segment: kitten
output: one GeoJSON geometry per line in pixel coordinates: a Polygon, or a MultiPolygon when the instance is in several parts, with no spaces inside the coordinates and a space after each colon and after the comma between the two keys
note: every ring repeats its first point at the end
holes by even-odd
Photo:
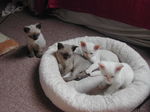
{"type": "Polygon", "coordinates": [[[107,90],[106,90],[104,94],[111,94],[115,92],[121,88],[125,88],[129,85],[131,84],[134,79],[134,73],[131,67],[126,63],[111,62],[107,61],[101,61],[101,63],[99,65],[99,69],[101,72],[101,73],[104,77],[104,82],[109,85],[110,85],[107,90]]]}
{"type": "Polygon", "coordinates": [[[27,45],[30,55],[28,56],[32,57],[36,55],[37,57],[41,57],[44,49],[46,45],[46,42],[42,33],[41,32],[41,24],[37,23],[39,24],[34,24],[27,26],[24,27],[24,31],[27,35],[27,45]]]}
{"type": "Polygon", "coordinates": [[[83,78],[87,76],[85,72],[85,71],[91,64],[88,60],[84,59],[81,55],[74,53],[74,52],[77,47],[78,46],[64,44],[60,43],[58,43],[57,48],[58,46],[58,50],[54,53],[54,55],[56,58],[58,62],[59,66],[60,72],[62,75],[65,81],[69,81],[79,78],[83,78]],[[66,74],[70,73],[71,71],[71,74],[69,76],[65,77],[66,74]]]}
{"type": "MultiPolygon", "coordinates": [[[[107,61],[119,62],[119,60],[117,56],[117,55],[112,52],[108,50],[106,50],[100,49],[100,46],[99,45],[95,45],[95,44],[89,42],[85,42],[81,41],[80,44],[80,46],[82,51],[82,55],[93,63],[86,71],[86,73],[92,75],[90,74],[97,75],[92,72],[98,68],[98,62],[99,64],[102,60],[107,61]]],[[[94,73],[98,73],[100,72],[96,72],[94,73]]]]}

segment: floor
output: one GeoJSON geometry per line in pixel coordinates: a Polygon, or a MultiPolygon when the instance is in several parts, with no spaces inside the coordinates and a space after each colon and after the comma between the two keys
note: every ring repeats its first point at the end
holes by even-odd
{"type": "MultiPolygon", "coordinates": [[[[20,12],[12,15],[7,18],[1,25],[0,23],[0,32],[1,32],[14,39],[20,43],[20,48],[17,50],[9,53],[0,57],[0,111],[3,112],[62,112],[62,111],[52,104],[50,100],[47,99],[43,92],[39,82],[39,78],[38,69],[40,61],[40,59],[38,58],[29,58],[27,55],[27,50],[25,46],[26,44],[26,36],[23,30],[24,25],[29,25],[35,23],[41,23],[42,25],[42,31],[46,39],[47,43],[47,47],[51,45],[56,42],[64,40],[73,38],[87,35],[90,36],[101,36],[101,34],[89,29],[82,26],[75,25],[67,23],[65,23],[53,17],[50,17],[42,19],[37,18],[30,15],[27,12],[23,11],[25,12],[20,12]]],[[[150,66],[150,55],[149,51],[150,49],[129,45],[131,46],[135,49],[146,59],[150,66]]],[[[140,112],[149,112],[150,108],[150,102],[149,100],[141,107],[140,112]]],[[[3,19],[1,18],[0,18],[1,21],[3,19]]]]}

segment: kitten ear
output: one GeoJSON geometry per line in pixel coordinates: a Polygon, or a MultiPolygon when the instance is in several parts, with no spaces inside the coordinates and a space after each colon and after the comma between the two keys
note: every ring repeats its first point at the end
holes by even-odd
{"type": "Polygon", "coordinates": [[[105,69],[105,65],[103,64],[99,64],[99,68],[101,69],[105,69]]]}
{"type": "Polygon", "coordinates": [[[73,45],[72,47],[72,51],[76,51],[75,50],[78,46],[73,45]]]}
{"type": "Polygon", "coordinates": [[[86,47],[86,42],[82,41],[80,43],[81,47],[86,47]]]}
{"type": "Polygon", "coordinates": [[[100,46],[99,45],[95,45],[94,48],[94,50],[96,50],[100,49],[100,46]]]}
{"type": "Polygon", "coordinates": [[[58,46],[58,50],[64,48],[64,45],[62,43],[58,43],[57,48],[58,46]]]}
{"type": "Polygon", "coordinates": [[[24,31],[25,33],[29,33],[30,29],[31,28],[25,27],[24,26],[24,31]]]}
{"type": "Polygon", "coordinates": [[[116,72],[120,71],[123,67],[123,65],[118,65],[120,66],[116,67],[116,71],[115,69],[116,72]]]}
{"type": "Polygon", "coordinates": [[[41,23],[37,23],[39,24],[36,24],[36,28],[41,29],[41,23]]]}

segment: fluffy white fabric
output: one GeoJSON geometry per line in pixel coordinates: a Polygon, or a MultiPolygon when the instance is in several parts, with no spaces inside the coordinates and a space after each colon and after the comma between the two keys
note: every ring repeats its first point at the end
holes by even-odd
{"type": "Polygon", "coordinates": [[[42,57],[39,70],[40,74],[40,81],[43,89],[47,97],[57,106],[61,109],[67,112],[127,112],[131,111],[136,107],[149,95],[150,91],[150,72],[148,64],[145,61],[137,52],[127,45],[125,43],[111,39],[107,38],[97,37],[82,37],[78,38],[65,41],[62,43],[78,45],[81,40],[83,41],[92,42],[98,44],[99,44],[105,49],[111,50],[113,52],[118,56],[122,63],[123,62],[127,63],[133,68],[135,75],[135,79],[133,83],[127,88],[121,90],[111,95],[104,96],[100,95],[90,95],[84,94],[84,93],[97,86],[97,84],[101,82],[101,78],[100,76],[96,77],[88,78],[82,80],[78,82],[76,81],[72,81],[68,83],[65,82],[62,78],[59,71],[58,65],[56,59],[52,54],[53,52],[57,50],[57,48],[56,44],[53,45],[49,47],[49,48],[42,57]]]}

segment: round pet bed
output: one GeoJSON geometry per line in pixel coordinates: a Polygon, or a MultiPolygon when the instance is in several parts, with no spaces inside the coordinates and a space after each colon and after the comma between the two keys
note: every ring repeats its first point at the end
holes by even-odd
{"type": "Polygon", "coordinates": [[[40,74],[40,82],[45,93],[48,98],[58,107],[66,112],[129,112],[136,108],[138,105],[142,103],[145,98],[149,95],[150,91],[150,72],[148,64],[145,61],[137,52],[130,47],[124,43],[119,41],[107,38],[97,37],[89,37],[85,36],[87,37],[82,37],[65,41],[61,42],[67,44],[79,45],[79,42],[82,41],[92,42],[96,44],[98,44],[102,46],[102,48],[109,50],[115,53],[119,58],[121,62],[123,62],[127,63],[133,68],[135,75],[135,79],[133,83],[128,87],[124,89],[118,91],[111,95],[88,95],[83,92],[87,92],[89,88],[91,89],[101,81],[101,78],[99,77],[86,78],[79,81],[74,81],[68,82],[68,83],[63,80],[60,74],[58,66],[56,59],[52,54],[53,52],[57,50],[57,44],[55,44],[49,47],[49,48],[42,57],[39,70],[40,74]]]}

